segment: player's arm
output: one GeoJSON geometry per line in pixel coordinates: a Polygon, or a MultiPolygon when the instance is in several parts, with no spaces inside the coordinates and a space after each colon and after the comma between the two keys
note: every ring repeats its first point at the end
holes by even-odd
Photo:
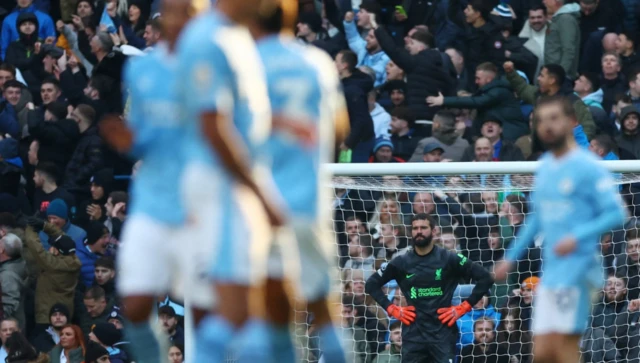
{"type": "Polygon", "coordinates": [[[400,269],[392,262],[383,264],[379,270],[368,278],[365,285],[365,292],[373,297],[376,302],[387,311],[389,315],[401,321],[407,325],[411,324],[415,319],[415,307],[411,306],[405,307],[400,307],[391,303],[383,291],[383,286],[392,280],[398,281],[402,276],[400,269]]]}
{"type": "Polygon", "coordinates": [[[442,323],[452,327],[455,321],[468,312],[472,310],[472,308],[490,289],[493,285],[494,281],[490,273],[478,264],[471,261],[466,257],[461,254],[455,255],[451,252],[448,256],[449,259],[448,264],[449,269],[455,272],[455,276],[463,277],[465,280],[471,279],[475,284],[469,297],[459,305],[446,308],[442,308],[438,309],[439,318],[442,323]]]}
{"type": "Polygon", "coordinates": [[[124,96],[125,114],[126,122],[122,116],[115,114],[109,114],[103,117],[99,125],[99,130],[106,143],[119,153],[123,154],[127,153],[139,154],[141,150],[137,150],[133,153],[134,143],[134,134],[130,126],[138,124],[142,122],[142,113],[140,109],[142,100],[137,97],[134,88],[132,88],[136,81],[137,72],[134,68],[135,60],[127,63],[124,70],[124,78],[123,83],[124,87],[127,91],[124,96]]]}
{"type": "Polygon", "coordinates": [[[511,249],[506,251],[505,258],[497,263],[494,269],[494,279],[497,281],[504,280],[514,264],[531,244],[539,231],[539,220],[536,213],[529,213],[524,221],[524,225],[520,230],[514,241],[514,244],[511,249]]]}

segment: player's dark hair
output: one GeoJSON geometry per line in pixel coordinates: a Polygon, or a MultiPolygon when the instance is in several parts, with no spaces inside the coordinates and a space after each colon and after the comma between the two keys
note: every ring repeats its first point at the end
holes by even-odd
{"type": "Polygon", "coordinates": [[[534,123],[537,123],[537,118],[538,110],[543,107],[555,104],[560,104],[564,115],[572,119],[577,119],[575,110],[572,101],[568,97],[561,95],[555,95],[549,96],[540,97],[537,102],[536,107],[534,110],[534,123]]]}
{"type": "Polygon", "coordinates": [[[106,296],[105,292],[103,288],[99,286],[93,286],[85,292],[84,296],[84,300],[85,299],[97,300],[106,299],[106,296]]]}
{"type": "Polygon", "coordinates": [[[349,72],[351,72],[355,71],[357,64],[357,54],[350,50],[343,50],[338,53],[342,58],[342,62],[347,64],[347,69],[348,67],[349,72]]]}
{"type": "Polygon", "coordinates": [[[259,19],[260,25],[265,31],[271,34],[278,33],[282,31],[284,26],[283,17],[283,11],[281,7],[277,6],[272,13],[267,16],[262,17],[259,19]]]}
{"type": "Polygon", "coordinates": [[[415,215],[414,215],[411,221],[412,226],[414,221],[416,221],[420,220],[429,222],[429,225],[431,229],[435,228],[437,225],[437,223],[435,219],[429,215],[425,213],[419,213],[415,215]]]}
{"type": "Polygon", "coordinates": [[[625,232],[625,241],[628,242],[632,240],[639,239],[640,237],[640,229],[639,229],[636,227],[628,229],[625,232]]]}
{"type": "Polygon", "coordinates": [[[56,164],[51,162],[43,161],[44,162],[39,162],[35,167],[35,171],[36,171],[45,176],[45,178],[48,178],[54,181],[56,181],[59,175],[59,169],[56,164]]]}
{"type": "Polygon", "coordinates": [[[389,327],[389,331],[390,331],[401,328],[402,327],[401,322],[402,321],[397,320],[392,323],[391,323],[389,327]]]}
{"type": "Polygon", "coordinates": [[[558,87],[562,87],[565,81],[566,77],[566,73],[564,69],[561,65],[557,64],[547,64],[542,67],[546,69],[549,76],[555,80],[558,87]]]}
{"type": "Polygon", "coordinates": [[[95,263],[95,267],[101,267],[116,271],[115,270],[115,264],[113,258],[103,256],[103,257],[98,258],[95,263]]]}

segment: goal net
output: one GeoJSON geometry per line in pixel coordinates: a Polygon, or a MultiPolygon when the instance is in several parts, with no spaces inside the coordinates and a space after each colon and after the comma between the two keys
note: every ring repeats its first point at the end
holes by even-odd
{"type": "MultiPolygon", "coordinates": [[[[433,229],[434,243],[464,256],[491,271],[494,265],[513,244],[514,236],[525,221],[530,209],[529,197],[534,181],[533,175],[538,164],[534,163],[331,164],[327,170],[334,176],[329,187],[333,190],[332,209],[339,278],[334,284],[336,321],[350,362],[400,362],[402,341],[399,322],[392,319],[364,292],[365,281],[382,264],[403,253],[411,246],[411,218],[418,213],[426,213],[434,217],[438,225],[433,229]]],[[[602,162],[613,172],[623,198],[629,208],[630,216],[623,229],[611,231],[601,237],[602,264],[605,284],[593,297],[593,311],[580,347],[584,362],[605,362],[640,358],[640,304],[632,301],[640,297],[640,230],[637,224],[635,206],[640,204],[639,162],[602,162]]],[[[531,321],[542,264],[541,250],[544,246],[544,238],[537,237],[505,281],[496,284],[488,294],[472,311],[457,322],[460,333],[456,348],[458,363],[486,362],[531,363],[533,356],[531,321]]],[[[304,308],[298,307],[296,313],[296,336],[304,363],[321,361],[321,343],[316,335],[313,317],[304,308]]],[[[398,305],[406,305],[411,296],[404,296],[394,280],[383,288],[389,299],[398,305]]],[[[473,286],[473,281],[462,281],[451,303],[457,305],[468,296],[473,286]]]]}

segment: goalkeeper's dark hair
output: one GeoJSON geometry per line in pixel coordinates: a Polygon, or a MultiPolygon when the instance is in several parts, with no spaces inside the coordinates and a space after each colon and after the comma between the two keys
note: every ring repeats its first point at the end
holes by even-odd
{"type": "Polygon", "coordinates": [[[413,222],[416,221],[421,220],[428,221],[431,229],[436,228],[437,224],[436,220],[431,216],[425,213],[419,213],[415,215],[414,215],[411,221],[411,225],[413,225],[413,222]]]}

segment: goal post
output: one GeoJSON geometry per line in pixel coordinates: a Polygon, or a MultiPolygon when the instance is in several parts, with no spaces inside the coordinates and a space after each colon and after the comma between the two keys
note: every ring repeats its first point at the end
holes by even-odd
{"type": "MultiPolygon", "coordinates": [[[[511,245],[529,210],[528,196],[532,189],[538,162],[508,162],[466,163],[441,163],[325,164],[322,172],[331,175],[329,187],[332,191],[332,212],[339,268],[339,278],[334,285],[336,294],[340,299],[336,320],[351,362],[392,362],[399,361],[401,341],[396,332],[397,323],[389,318],[364,292],[364,281],[382,264],[410,248],[411,235],[410,220],[417,213],[427,213],[437,218],[434,242],[481,264],[489,270],[511,245]]],[[[476,309],[459,321],[461,336],[458,346],[458,362],[472,362],[471,356],[478,354],[508,356],[510,362],[530,363],[532,358],[531,323],[532,303],[535,299],[535,288],[542,264],[541,255],[542,238],[537,238],[505,283],[497,284],[476,309]],[[488,343],[486,353],[474,348],[474,341],[480,339],[488,343]],[[491,327],[488,332],[474,334],[474,326],[485,324],[491,327]]],[[[623,277],[627,299],[640,297],[640,275],[640,269],[630,265],[640,264],[640,232],[635,240],[626,241],[636,228],[635,219],[630,219],[623,229],[602,236],[601,249],[605,271],[623,277]]],[[[616,347],[610,316],[601,311],[611,295],[624,290],[614,290],[599,294],[594,303],[593,328],[584,337],[581,350],[592,362],[616,354],[628,354],[628,347],[616,347]]],[[[628,186],[640,181],[640,161],[602,161],[603,165],[615,175],[614,179],[629,206],[640,205],[640,199],[634,202],[635,188],[628,186]]],[[[296,333],[304,362],[318,362],[321,355],[320,344],[314,330],[313,317],[297,310],[296,333]]],[[[385,288],[386,295],[397,304],[407,303],[393,280],[385,288]]],[[[454,297],[454,302],[464,298],[469,292],[471,282],[466,281],[454,297]]],[[[637,329],[640,338],[640,323],[637,329]]]]}

